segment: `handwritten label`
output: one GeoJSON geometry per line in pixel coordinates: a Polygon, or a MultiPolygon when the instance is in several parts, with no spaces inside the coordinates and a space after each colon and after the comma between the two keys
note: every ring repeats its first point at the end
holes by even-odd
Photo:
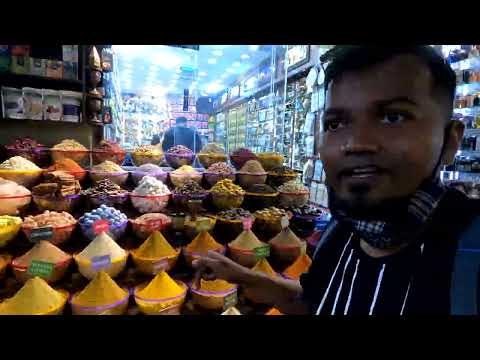
{"type": "Polygon", "coordinates": [[[281,221],[281,225],[282,229],[284,229],[288,227],[289,225],[289,220],[287,216],[283,216],[285,217],[282,217],[281,221]]]}
{"type": "Polygon", "coordinates": [[[160,272],[165,271],[168,267],[169,264],[167,259],[163,259],[158,261],[153,264],[153,273],[156,274],[160,272]]]}
{"type": "Polygon", "coordinates": [[[268,257],[270,254],[270,246],[268,245],[264,245],[266,246],[261,246],[254,249],[255,256],[257,260],[268,257]]]}
{"type": "Polygon", "coordinates": [[[92,228],[95,235],[97,235],[103,232],[108,232],[110,225],[108,221],[109,220],[97,220],[97,221],[93,223],[92,228]]]}
{"type": "Polygon", "coordinates": [[[50,240],[53,236],[53,228],[52,226],[49,226],[45,227],[41,227],[32,229],[29,237],[30,241],[34,243],[38,242],[42,240],[50,240]]]}
{"type": "Polygon", "coordinates": [[[253,222],[253,219],[249,217],[247,217],[242,219],[243,229],[246,231],[250,230],[252,226],[253,222]]]}
{"type": "Polygon", "coordinates": [[[234,291],[234,292],[224,297],[223,311],[224,310],[226,310],[236,305],[238,301],[237,292],[238,291],[234,291]]]}
{"type": "Polygon", "coordinates": [[[44,278],[46,278],[50,277],[55,265],[52,263],[40,261],[32,260],[27,272],[32,275],[44,278]]]}
{"type": "Polygon", "coordinates": [[[110,268],[111,264],[111,260],[110,255],[106,255],[102,256],[96,256],[91,258],[91,266],[95,271],[99,271],[102,269],[106,269],[110,268]]]}

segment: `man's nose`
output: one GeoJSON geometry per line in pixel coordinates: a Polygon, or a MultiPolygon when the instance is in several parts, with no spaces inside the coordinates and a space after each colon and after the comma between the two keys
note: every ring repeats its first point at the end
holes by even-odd
{"type": "Polygon", "coordinates": [[[357,124],[352,127],[346,142],[342,147],[342,151],[347,155],[352,154],[370,154],[379,152],[380,146],[378,136],[376,135],[374,130],[366,126],[361,124],[357,124]]]}

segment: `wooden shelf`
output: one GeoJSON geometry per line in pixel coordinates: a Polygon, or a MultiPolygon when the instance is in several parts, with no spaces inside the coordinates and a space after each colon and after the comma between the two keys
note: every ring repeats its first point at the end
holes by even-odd
{"type": "Polygon", "coordinates": [[[47,77],[31,75],[21,74],[17,74],[6,72],[4,73],[0,73],[0,85],[10,87],[22,88],[23,87],[29,87],[42,89],[43,88],[57,90],[66,90],[82,92],[83,90],[83,80],[65,79],[59,79],[47,77]]]}

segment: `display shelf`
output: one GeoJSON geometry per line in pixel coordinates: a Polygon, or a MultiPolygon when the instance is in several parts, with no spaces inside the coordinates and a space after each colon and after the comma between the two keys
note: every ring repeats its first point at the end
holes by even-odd
{"type": "Polygon", "coordinates": [[[476,57],[474,58],[470,58],[466,59],[453,63],[449,64],[454,71],[465,70],[480,68],[480,57],[476,57]]]}
{"type": "Polygon", "coordinates": [[[0,73],[0,84],[3,86],[20,88],[23,87],[42,88],[46,88],[56,90],[66,90],[77,91],[82,92],[83,88],[83,80],[67,79],[59,79],[55,78],[24,74],[18,74],[6,72],[0,73]]]}
{"type": "Polygon", "coordinates": [[[464,137],[465,135],[474,136],[480,136],[480,128],[476,129],[478,128],[472,129],[474,128],[465,128],[464,131],[464,137]]]}

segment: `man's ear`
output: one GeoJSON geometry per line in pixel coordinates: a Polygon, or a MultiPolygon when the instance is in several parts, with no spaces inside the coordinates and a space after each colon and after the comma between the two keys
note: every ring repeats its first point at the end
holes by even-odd
{"type": "Polygon", "coordinates": [[[460,147],[463,138],[464,130],[464,123],[458,120],[451,120],[449,127],[448,133],[446,135],[448,140],[447,141],[445,148],[444,156],[442,160],[442,165],[449,165],[453,163],[456,154],[460,147]]]}

